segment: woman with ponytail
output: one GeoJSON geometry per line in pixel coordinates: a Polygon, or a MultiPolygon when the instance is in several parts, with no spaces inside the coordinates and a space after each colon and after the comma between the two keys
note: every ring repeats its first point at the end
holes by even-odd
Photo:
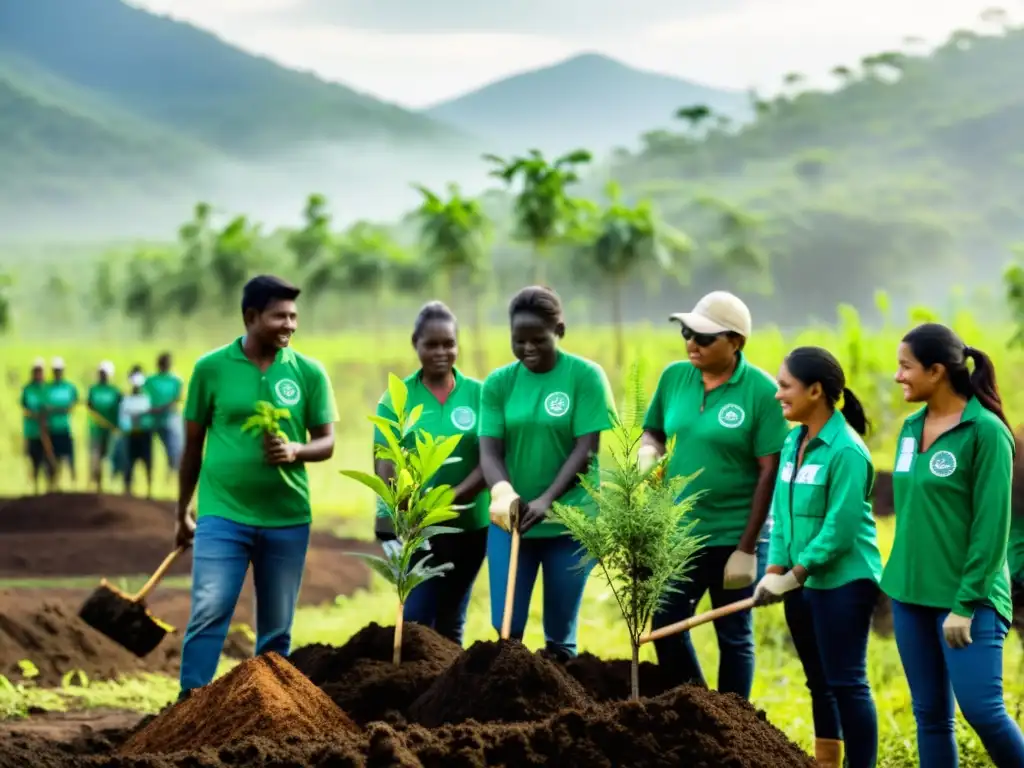
{"type": "Polygon", "coordinates": [[[787,420],[799,424],[788,435],[781,454],[779,475],[772,502],[774,521],[766,573],[755,589],[755,601],[762,605],[783,600],[786,620],[811,693],[817,765],[839,768],[842,764],[842,746],[847,745],[847,768],[870,768],[876,764],[878,737],[877,716],[867,677],[866,660],[871,617],[878,598],[881,563],[870,499],[875,476],[870,454],[861,438],[869,427],[860,402],[846,386],[844,371],[830,352],[818,347],[800,347],[788,354],[779,371],[777,396],[787,420]]]}
{"type": "Polygon", "coordinates": [[[992,362],[982,351],[966,346],[951,329],[939,324],[924,324],[909,332],[900,343],[896,377],[906,400],[925,405],[905,420],[900,434],[893,478],[896,524],[894,544],[880,586],[892,598],[895,636],[911,692],[918,733],[919,764],[933,768],[955,768],[958,764],[954,724],[954,698],[998,768],[1024,767],[1024,736],[1006,711],[1002,688],[1003,644],[1013,617],[1006,549],[1011,525],[1012,466],[1016,446],[1001,405],[992,362]]]}

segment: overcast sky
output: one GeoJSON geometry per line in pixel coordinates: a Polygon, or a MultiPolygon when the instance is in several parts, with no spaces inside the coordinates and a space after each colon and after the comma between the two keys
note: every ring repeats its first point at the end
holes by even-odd
{"type": "Polygon", "coordinates": [[[289,66],[310,70],[394,102],[418,108],[449,98],[513,73],[552,63],[582,51],[599,51],[633,65],[722,87],[774,89],[784,74],[794,71],[821,76],[838,63],[854,63],[865,54],[900,46],[908,35],[939,43],[956,27],[977,26],[980,12],[997,4],[1014,12],[1024,10],[1023,0],[800,0],[131,0],[134,4],[189,21],[213,31],[233,43],[268,56],[289,66]]]}

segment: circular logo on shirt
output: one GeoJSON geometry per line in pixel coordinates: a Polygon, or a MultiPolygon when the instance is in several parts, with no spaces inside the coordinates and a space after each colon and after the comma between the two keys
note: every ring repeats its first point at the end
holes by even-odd
{"type": "Polygon", "coordinates": [[[571,403],[569,395],[563,392],[553,392],[546,397],[544,403],[544,407],[547,414],[553,417],[560,417],[565,415],[569,410],[571,403]]]}
{"type": "Polygon", "coordinates": [[[720,410],[718,416],[719,423],[724,427],[732,429],[737,428],[743,424],[745,420],[745,412],[740,406],[733,404],[726,404],[720,410]]]}
{"type": "Polygon", "coordinates": [[[275,384],[274,389],[275,394],[280,404],[286,406],[293,406],[299,403],[301,399],[301,392],[299,386],[294,380],[285,378],[280,380],[275,384]]]}
{"type": "Polygon", "coordinates": [[[956,471],[957,465],[957,461],[955,455],[948,451],[939,451],[933,455],[929,463],[929,468],[933,475],[944,478],[950,476],[956,471]]]}
{"type": "Polygon", "coordinates": [[[473,429],[476,423],[476,415],[472,408],[461,406],[454,409],[451,414],[451,420],[453,425],[458,429],[462,431],[469,431],[473,429]]]}

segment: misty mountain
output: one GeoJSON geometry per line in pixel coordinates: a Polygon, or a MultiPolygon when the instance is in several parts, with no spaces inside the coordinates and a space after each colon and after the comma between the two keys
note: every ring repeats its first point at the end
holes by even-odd
{"type": "Polygon", "coordinates": [[[487,139],[499,152],[518,152],[535,147],[547,153],[560,152],[583,146],[601,154],[617,147],[634,147],[642,133],[672,126],[678,108],[701,104],[720,114],[738,120],[746,118],[749,110],[745,93],[713,88],[670,76],[633,68],[600,54],[583,54],[553,65],[512,76],[426,110],[426,114],[487,139]]]}

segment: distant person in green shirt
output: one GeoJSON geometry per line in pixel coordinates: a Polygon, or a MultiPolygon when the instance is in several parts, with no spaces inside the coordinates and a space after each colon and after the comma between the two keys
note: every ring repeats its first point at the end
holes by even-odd
{"type": "Polygon", "coordinates": [[[882,568],[870,498],[875,475],[869,451],[861,438],[869,427],[861,403],[846,386],[845,373],[833,355],[820,347],[799,347],[789,354],[778,372],[778,397],[787,421],[798,423],[784,443],[773,501],[773,525],[766,573],[754,591],[757,605],[785,600],[785,617],[811,693],[817,765],[841,768],[843,740],[847,748],[846,768],[874,768],[878,749],[877,715],[867,676],[867,650],[872,615],[879,596],[878,582],[882,568]]]}
{"type": "Polygon", "coordinates": [[[147,483],[147,498],[152,498],[153,483],[152,468],[152,450],[154,427],[151,398],[144,388],[146,377],[141,367],[137,365],[132,368],[129,377],[130,391],[120,399],[118,423],[124,438],[124,450],[125,454],[123,472],[126,495],[133,496],[133,478],[136,465],[141,462],[145,468],[147,483]]]}
{"type": "Polygon", "coordinates": [[[52,378],[45,388],[45,403],[47,430],[53,450],[53,456],[57,463],[54,472],[53,482],[57,487],[60,483],[60,466],[62,462],[67,463],[72,482],[76,483],[75,457],[70,414],[79,399],[77,387],[65,378],[65,363],[61,357],[54,357],[51,363],[52,378]]]}
{"type": "MultiPolygon", "coordinates": [[[[675,448],[666,470],[669,477],[687,477],[699,473],[681,492],[683,498],[702,493],[688,518],[698,520],[693,534],[706,537],[689,573],[653,616],[652,627],[657,629],[691,617],[706,592],[715,608],[751,597],[768,555],[769,512],[781,451],[790,429],[776,399],[777,387],[774,377],[750,364],[742,353],[752,331],[751,311],[735,294],[717,290],[701,298],[692,311],[673,315],[670,319],[679,323],[688,359],[670,364],[662,373],[645,418],[643,442],[638,458],[642,469],[653,465],[665,452],[668,439],[676,438],[675,448]]],[[[714,622],[720,652],[718,690],[749,698],[754,677],[755,649],[752,614],[745,610],[714,622]]],[[[706,683],[689,633],[678,633],[654,642],[660,668],[672,684],[706,683]]]]}
{"type": "Polygon", "coordinates": [[[121,391],[111,382],[114,372],[114,364],[109,361],[102,361],[98,367],[96,383],[91,386],[87,394],[87,405],[89,414],[91,474],[98,493],[103,493],[103,463],[111,454],[115,443],[120,411],[121,391]]]}
{"type": "MultiPolygon", "coordinates": [[[[431,555],[430,564],[450,563],[454,567],[442,576],[425,582],[412,590],[404,607],[404,619],[435,629],[438,633],[461,645],[470,596],[486,552],[489,520],[488,507],[489,499],[480,465],[479,440],[476,431],[480,411],[481,383],[465,375],[455,367],[458,355],[456,318],[447,306],[437,301],[424,305],[415,321],[412,340],[421,368],[404,380],[408,391],[407,410],[422,405],[422,414],[414,429],[438,437],[459,435],[461,439],[448,462],[431,480],[431,485],[447,484],[453,487],[460,517],[444,525],[460,528],[462,533],[440,534],[430,539],[425,550],[415,556],[417,561],[431,555]]],[[[376,536],[387,547],[395,538],[389,517],[381,517],[378,509],[376,536]]],[[[388,484],[394,479],[394,465],[387,460],[376,458],[375,473],[388,484]]],[[[392,420],[396,419],[389,393],[384,391],[377,408],[377,415],[392,420]]],[[[374,444],[387,444],[383,434],[375,428],[374,444]]],[[[410,434],[405,442],[411,447],[415,441],[415,434],[410,434]]]]}
{"type": "Polygon", "coordinates": [[[145,388],[151,400],[154,429],[156,435],[164,447],[171,471],[176,472],[180,464],[183,436],[181,415],[178,410],[184,393],[184,382],[172,369],[172,355],[168,352],[164,352],[157,358],[157,372],[146,379],[145,388]]]}
{"type": "Polygon", "coordinates": [[[931,768],[954,768],[958,763],[953,697],[998,768],[1024,767],[1024,736],[1005,708],[1003,689],[1003,646],[1012,618],[1007,548],[1011,524],[1012,471],[1016,444],[1003,411],[992,362],[982,351],[967,346],[949,327],[929,323],[911,330],[899,345],[896,377],[906,401],[925,405],[905,420],[899,437],[893,479],[896,530],[892,549],[880,586],[892,599],[895,637],[910,689],[917,726],[919,764],[931,768]]]}
{"type": "Polygon", "coordinates": [[[543,622],[547,651],[564,660],[577,654],[577,622],[586,582],[593,564],[581,568],[580,544],[569,535],[563,525],[546,517],[554,501],[596,512],[597,508],[578,479],[582,473],[599,482],[598,454],[601,432],[611,428],[614,405],[606,375],[598,364],[559,349],[559,343],[566,331],[561,300],[551,288],[530,286],[520,291],[510,302],[511,347],[518,361],[493,371],[484,382],[479,426],[481,462],[492,500],[487,548],[492,624],[500,632],[504,610],[511,546],[510,522],[513,504],[521,502],[520,532],[522,537],[515,583],[511,636],[521,640],[526,627],[533,588],[539,571],[543,568],[543,622]]]}
{"type": "Polygon", "coordinates": [[[45,434],[45,361],[41,358],[37,358],[32,366],[29,383],[23,387],[20,400],[23,414],[23,434],[25,441],[25,450],[30,462],[34,493],[39,494],[39,475],[42,471],[47,479],[48,486],[52,486],[53,467],[51,463],[52,459],[44,442],[48,438],[45,434]]]}
{"type": "Polygon", "coordinates": [[[272,651],[287,656],[310,535],[311,509],[307,463],[327,461],[333,454],[338,413],[330,380],[322,364],[289,348],[297,325],[299,288],[277,277],[263,275],[252,278],[243,288],[241,306],[246,334],[198,359],[189,382],[185,408],[185,444],[179,476],[179,493],[175,542],[180,547],[194,542],[190,618],[183,642],[180,673],[181,699],[213,679],[230,623],[251,562],[256,595],[256,654],[272,651]],[[262,400],[290,412],[279,424],[287,439],[254,437],[240,429],[262,400]],[[188,510],[198,483],[198,521],[192,521],[188,510]]]}

